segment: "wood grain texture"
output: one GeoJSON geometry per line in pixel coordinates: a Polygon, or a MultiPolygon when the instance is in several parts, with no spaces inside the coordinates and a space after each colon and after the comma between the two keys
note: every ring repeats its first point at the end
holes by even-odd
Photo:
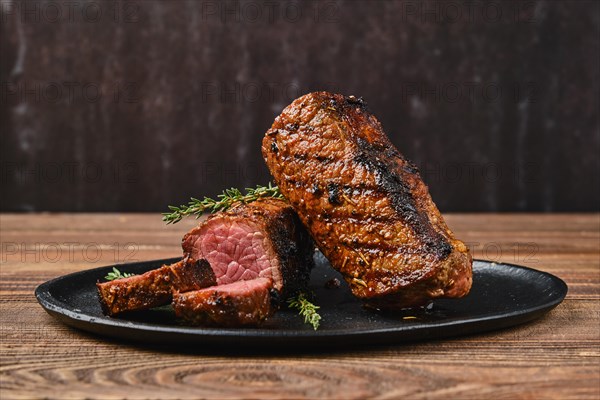
{"type": "Polygon", "coordinates": [[[449,399],[515,398],[532,399],[599,399],[600,392],[600,214],[541,215],[531,214],[455,214],[447,216],[447,221],[461,239],[470,242],[476,257],[526,265],[558,275],[570,285],[566,301],[539,321],[522,326],[490,333],[453,339],[382,347],[356,348],[340,352],[309,354],[230,354],[216,349],[191,349],[187,352],[163,346],[138,346],[100,338],[71,329],[57,322],[43,311],[32,296],[35,286],[58,275],[121,261],[164,258],[178,255],[180,238],[196,221],[188,220],[174,226],[163,226],[159,215],[127,214],[47,214],[25,215],[1,214],[0,219],[2,250],[0,269],[0,398],[5,399],[34,398],[183,398],[271,398],[351,399],[374,398],[449,399]]]}

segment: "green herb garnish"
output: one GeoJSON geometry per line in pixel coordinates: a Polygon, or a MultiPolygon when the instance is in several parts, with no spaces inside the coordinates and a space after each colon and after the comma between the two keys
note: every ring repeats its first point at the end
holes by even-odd
{"type": "Polygon", "coordinates": [[[320,307],[314,304],[308,299],[304,293],[300,293],[295,297],[288,300],[288,306],[289,308],[298,310],[299,314],[304,317],[304,322],[312,325],[314,330],[317,330],[320,324],[321,317],[317,311],[320,307]]]}
{"type": "Polygon", "coordinates": [[[194,215],[198,218],[206,212],[213,213],[227,210],[234,204],[238,202],[249,203],[262,198],[269,198],[284,199],[278,187],[269,183],[268,186],[257,185],[256,188],[246,188],[246,193],[244,194],[237,188],[226,189],[222,194],[218,195],[218,199],[214,199],[206,197],[202,200],[195,198],[191,198],[191,200],[187,205],[175,206],[167,206],[172,212],[163,213],[163,221],[169,224],[176,223],[182,220],[186,216],[194,215]]]}
{"type": "Polygon", "coordinates": [[[127,278],[136,275],[132,273],[121,273],[117,268],[113,267],[113,271],[108,273],[105,277],[106,280],[110,281],[123,278],[127,278]]]}

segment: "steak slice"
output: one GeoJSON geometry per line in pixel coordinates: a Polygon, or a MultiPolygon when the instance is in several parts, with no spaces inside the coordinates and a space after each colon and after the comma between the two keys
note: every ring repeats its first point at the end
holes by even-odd
{"type": "Polygon", "coordinates": [[[313,256],[314,244],[292,207],[286,201],[275,199],[265,199],[246,204],[240,204],[227,211],[210,215],[204,222],[184,236],[182,243],[184,254],[194,259],[204,258],[209,262],[215,276],[217,285],[226,285],[242,280],[250,280],[258,278],[266,278],[271,280],[274,289],[284,298],[294,294],[307,286],[310,272],[314,265],[313,256]]]}
{"type": "Polygon", "coordinates": [[[433,298],[465,296],[470,290],[472,279],[472,258],[463,242],[456,239],[433,202],[417,168],[403,157],[386,136],[378,120],[368,112],[362,99],[323,92],[315,92],[300,97],[283,110],[263,139],[262,150],[266,162],[278,186],[309,230],[317,245],[335,269],[341,272],[355,295],[377,308],[399,308],[423,305],[433,298]]]}
{"type": "Polygon", "coordinates": [[[276,308],[272,301],[272,280],[265,278],[258,278],[250,280],[244,280],[184,293],[175,294],[173,298],[173,307],[177,316],[194,325],[214,325],[230,327],[259,324],[272,314],[276,308]]]}
{"type": "Polygon", "coordinates": [[[174,264],[161,266],[161,268],[149,271],[143,274],[102,283],[97,283],[97,287],[101,305],[104,313],[111,316],[128,311],[143,310],[171,303],[173,291],[191,291],[216,284],[214,273],[205,259],[197,261],[186,258],[174,264]]]}

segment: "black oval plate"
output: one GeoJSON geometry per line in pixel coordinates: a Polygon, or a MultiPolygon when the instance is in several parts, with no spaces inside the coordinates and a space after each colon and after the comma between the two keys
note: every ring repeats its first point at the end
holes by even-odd
{"type": "MultiPolygon", "coordinates": [[[[95,283],[111,271],[113,266],[102,267],[66,275],[49,281],[37,287],[35,293],[38,301],[49,314],[70,326],[94,333],[140,342],[152,342],[166,344],[193,344],[261,347],[334,346],[354,344],[386,344],[470,334],[498,329],[524,323],[538,318],[559,304],[567,294],[567,285],[560,279],[550,274],[521,266],[480,261],[474,261],[474,283],[470,293],[466,298],[436,300],[430,309],[404,311],[392,313],[378,313],[364,308],[359,300],[353,297],[338,273],[332,269],[322,255],[316,254],[317,266],[311,275],[311,288],[316,294],[315,303],[320,304],[321,325],[316,332],[292,310],[283,309],[258,328],[221,329],[183,326],[176,319],[170,306],[134,313],[115,318],[103,315],[97,296],[95,283]],[[326,289],[324,283],[335,277],[342,281],[341,288],[326,289]]],[[[117,265],[121,271],[139,274],[179,259],[168,259],[117,265]]]]}

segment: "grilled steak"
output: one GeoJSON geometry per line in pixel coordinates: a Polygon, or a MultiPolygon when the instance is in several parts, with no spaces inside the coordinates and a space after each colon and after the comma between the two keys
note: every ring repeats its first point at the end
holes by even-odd
{"type": "Polygon", "coordinates": [[[443,220],[415,166],[404,158],[387,137],[377,119],[368,112],[362,99],[317,91],[298,98],[279,115],[263,139],[262,153],[278,186],[308,228],[317,245],[335,269],[341,272],[355,295],[377,308],[399,308],[423,305],[431,299],[441,297],[463,297],[470,290],[472,279],[472,259],[464,243],[456,239],[443,220]]]}
{"type": "Polygon", "coordinates": [[[277,299],[283,299],[306,287],[313,262],[314,243],[289,204],[282,200],[266,199],[247,204],[240,204],[227,211],[213,214],[183,237],[184,259],[180,262],[135,276],[97,284],[100,300],[105,314],[114,315],[122,312],[147,309],[170,303],[174,295],[178,299],[174,304],[177,314],[197,323],[208,321],[216,325],[222,321],[226,325],[258,323],[271,314],[276,307],[262,304],[264,285],[275,290],[267,297],[275,303],[277,299]],[[217,293],[228,301],[222,304],[210,302],[207,293],[217,293]],[[249,307],[253,304],[257,305],[257,312],[251,312],[249,307]],[[186,292],[209,288],[193,295],[186,292]],[[231,312],[232,316],[226,317],[226,312],[231,312]],[[208,310],[214,304],[214,311],[208,310]]]}
{"type": "Polygon", "coordinates": [[[208,324],[226,326],[251,325],[258,324],[274,312],[280,300],[288,297],[307,286],[310,272],[314,264],[313,258],[314,244],[290,205],[283,200],[265,199],[246,204],[240,204],[227,211],[214,214],[183,237],[182,245],[185,255],[192,258],[204,258],[209,262],[216,279],[217,286],[195,291],[174,295],[173,306],[177,315],[194,324],[208,324]]]}
{"type": "Polygon", "coordinates": [[[314,248],[313,242],[290,205],[283,200],[265,199],[246,204],[240,204],[225,212],[213,214],[197,227],[184,236],[182,244],[185,255],[195,259],[205,258],[210,263],[218,285],[228,284],[242,280],[249,280],[261,277],[271,279],[276,290],[285,298],[307,285],[310,272],[314,264],[312,256],[314,248]]]}
{"type": "Polygon", "coordinates": [[[171,265],[165,265],[158,269],[147,272],[143,274],[102,283],[96,283],[102,308],[105,314],[112,315],[128,311],[143,310],[167,304],[172,300],[173,291],[186,291],[195,290],[216,284],[214,274],[206,260],[195,261],[186,258],[181,261],[171,265]]]}
{"type": "Polygon", "coordinates": [[[230,327],[245,325],[254,325],[260,323],[274,312],[276,305],[272,304],[271,292],[272,288],[272,280],[265,278],[258,278],[250,280],[246,280],[184,293],[175,294],[173,300],[173,307],[177,316],[192,324],[215,325],[230,327]]]}

